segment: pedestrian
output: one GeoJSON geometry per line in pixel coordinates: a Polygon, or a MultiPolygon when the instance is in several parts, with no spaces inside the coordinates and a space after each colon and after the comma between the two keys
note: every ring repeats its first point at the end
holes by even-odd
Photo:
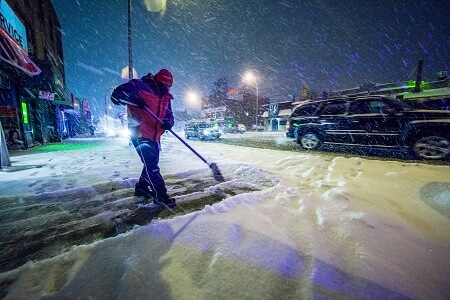
{"type": "Polygon", "coordinates": [[[169,92],[173,82],[173,77],[171,72],[166,69],[162,69],[154,75],[150,73],[140,79],[133,79],[117,87],[113,92],[111,97],[113,102],[121,99],[136,105],[127,104],[128,112],[128,125],[131,136],[131,141],[141,159],[144,165],[139,179],[135,186],[135,196],[142,196],[148,198],[152,198],[155,203],[170,207],[174,207],[176,204],[175,199],[170,198],[167,193],[165,182],[160,172],[159,164],[160,144],[160,137],[166,130],[170,130],[174,123],[174,119],[171,107],[171,101],[173,97],[169,92]],[[163,121],[163,125],[159,122],[146,111],[145,106],[163,121]]]}
{"type": "Polygon", "coordinates": [[[9,131],[8,136],[7,145],[10,150],[26,150],[25,143],[21,140],[20,139],[20,135],[18,130],[16,129],[14,129],[9,131]]]}

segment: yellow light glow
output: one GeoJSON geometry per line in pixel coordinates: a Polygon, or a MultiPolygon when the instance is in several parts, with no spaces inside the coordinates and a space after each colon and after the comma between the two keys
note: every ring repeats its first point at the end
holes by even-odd
{"type": "Polygon", "coordinates": [[[161,12],[163,15],[165,12],[166,8],[166,4],[167,0],[145,0],[145,4],[148,11],[153,12],[161,12]]]}
{"type": "Polygon", "coordinates": [[[200,102],[200,97],[197,92],[192,91],[188,91],[186,95],[187,102],[191,105],[198,105],[200,102]]]}
{"type": "Polygon", "coordinates": [[[254,73],[250,71],[247,71],[244,75],[244,81],[249,83],[251,82],[255,82],[257,78],[256,75],[252,74],[254,73]]]}

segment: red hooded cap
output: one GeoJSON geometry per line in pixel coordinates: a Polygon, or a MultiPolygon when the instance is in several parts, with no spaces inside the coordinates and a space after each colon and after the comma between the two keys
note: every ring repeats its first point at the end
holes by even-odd
{"type": "Polygon", "coordinates": [[[162,69],[156,73],[153,78],[157,81],[165,84],[170,87],[172,86],[173,80],[173,76],[171,72],[169,70],[165,69],[162,69]]]}

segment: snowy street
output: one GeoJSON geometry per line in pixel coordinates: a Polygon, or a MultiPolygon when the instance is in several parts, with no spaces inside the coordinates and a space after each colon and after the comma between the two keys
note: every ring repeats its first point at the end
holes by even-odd
{"type": "Polygon", "coordinates": [[[132,299],[340,299],[352,297],[367,299],[450,299],[450,167],[448,163],[428,164],[416,161],[368,157],[344,153],[297,151],[292,141],[280,133],[248,133],[223,135],[223,143],[188,140],[189,144],[209,161],[216,163],[227,181],[215,182],[208,167],[174,137],[167,134],[163,136],[160,166],[170,194],[178,200],[179,206],[174,212],[165,211],[149,224],[121,227],[120,218],[137,208],[133,189],[142,167],[139,157],[125,139],[72,139],[63,143],[30,150],[11,157],[12,165],[0,174],[0,297],[7,299],[34,299],[44,296],[53,298],[132,299]],[[233,145],[232,139],[253,139],[255,144],[263,141],[278,144],[280,148],[271,149],[253,148],[233,145]]]}

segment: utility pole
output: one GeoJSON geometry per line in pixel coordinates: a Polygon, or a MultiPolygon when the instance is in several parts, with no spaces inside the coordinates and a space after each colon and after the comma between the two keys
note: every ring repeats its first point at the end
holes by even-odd
{"type": "Polygon", "coordinates": [[[131,26],[131,0],[128,0],[128,45],[129,63],[128,68],[129,74],[128,78],[131,80],[133,78],[133,74],[132,70],[133,70],[132,50],[132,45],[131,26]]]}
{"type": "Polygon", "coordinates": [[[254,81],[256,93],[256,108],[255,127],[256,125],[255,130],[258,130],[259,122],[259,95],[258,80],[260,76],[259,72],[255,70],[250,70],[249,72],[248,70],[244,76],[244,80],[250,83],[254,81]],[[258,75],[253,75],[255,74],[252,72],[254,72],[258,75]]]}
{"type": "Polygon", "coordinates": [[[416,93],[420,92],[421,90],[422,73],[423,67],[423,60],[419,60],[418,63],[417,69],[416,80],[414,91],[416,93]]]}
{"type": "Polygon", "coordinates": [[[258,78],[255,79],[256,95],[256,131],[258,131],[259,121],[259,95],[258,82],[258,78]]]}
{"type": "Polygon", "coordinates": [[[109,123],[108,125],[108,113],[107,98],[107,94],[109,90],[108,88],[107,91],[105,93],[105,123],[104,121],[105,125],[106,134],[107,136],[108,127],[109,123]]]}

